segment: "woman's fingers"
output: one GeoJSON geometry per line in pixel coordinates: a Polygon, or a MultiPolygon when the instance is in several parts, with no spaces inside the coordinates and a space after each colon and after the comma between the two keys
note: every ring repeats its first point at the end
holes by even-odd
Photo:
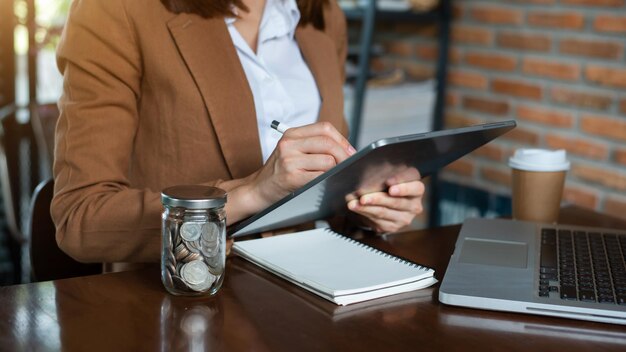
{"type": "Polygon", "coordinates": [[[420,181],[411,181],[403,183],[395,184],[390,186],[387,192],[376,192],[363,195],[357,199],[351,200],[348,204],[348,208],[354,212],[363,216],[378,232],[394,232],[410,224],[416,215],[422,212],[422,197],[424,193],[424,184],[420,181]]]}
{"type": "Polygon", "coordinates": [[[408,197],[421,196],[424,194],[425,188],[424,184],[420,181],[413,181],[391,185],[388,190],[389,195],[393,197],[408,197]]]}
{"type": "Polygon", "coordinates": [[[372,226],[381,232],[394,232],[410,224],[416,214],[407,212],[381,206],[371,205],[360,205],[357,199],[348,203],[349,209],[367,218],[372,226]]]}
{"type": "Polygon", "coordinates": [[[332,156],[337,164],[348,158],[350,155],[343,147],[330,137],[326,136],[310,136],[312,137],[300,138],[283,137],[277,144],[277,148],[279,155],[284,156],[299,154],[315,154],[332,156]]]}
{"type": "Polygon", "coordinates": [[[325,136],[330,138],[336,142],[345,152],[348,156],[354,154],[356,151],[345,137],[329,122],[317,122],[317,123],[295,128],[289,128],[285,133],[285,137],[299,139],[320,136],[325,136]]]}

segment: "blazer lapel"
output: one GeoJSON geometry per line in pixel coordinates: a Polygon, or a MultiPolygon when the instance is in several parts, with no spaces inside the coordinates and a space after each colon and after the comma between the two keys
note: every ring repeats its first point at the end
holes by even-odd
{"type": "Polygon", "coordinates": [[[207,108],[227,165],[233,179],[247,176],[262,167],[262,159],[253,98],[248,82],[223,19],[203,19],[195,15],[181,14],[168,21],[168,28],[202,96],[207,108]]]}
{"type": "Polygon", "coordinates": [[[319,121],[324,121],[339,122],[338,118],[343,120],[343,97],[341,73],[339,69],[337,50],[333,42],[324,32],[317,30],[312,25],[307,25],[303,27],[299,26],[296,30],[296,39],[304,58],[313,74],[319,90],[322,102],[319,117],[319,121]]]}

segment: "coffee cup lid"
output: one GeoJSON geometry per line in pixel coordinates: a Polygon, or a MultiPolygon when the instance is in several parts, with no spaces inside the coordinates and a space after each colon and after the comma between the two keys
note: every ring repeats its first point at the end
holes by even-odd
{"type": "Polygon", "coordinates": [[[518,149],[509,159],[509,166],[515,169],[530,171],[541,171],[545,172],[562,171],[568,170],[570,167],[570,163],[567,159],[566,151],[561,149],[559,150],[533,149],[518,149]]]}

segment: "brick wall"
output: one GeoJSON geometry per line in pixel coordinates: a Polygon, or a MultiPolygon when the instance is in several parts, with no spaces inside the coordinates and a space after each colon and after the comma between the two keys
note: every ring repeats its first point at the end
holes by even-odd
{"type": "MultiPolygon", "coordinates": [[[[455,0],[448,82],[446,126],[453,127],[514,118],[518,123],[516,130],[448,167],[444,178],[503,194],[509,194],[510,174],[506,161],[517,147],[565,148],[573,164],[565,186],[564,201],[626,218],[626,0],[509,0],[503,1],[455,0]]],[[[416,80],[432,77],[437,48],[435,39],[438,33],[435,26],[414,24],[384,24],[377,30],[377,40],[383,44],[388,54],[372,63],[378,68],[399,67],[416,80]]]]}

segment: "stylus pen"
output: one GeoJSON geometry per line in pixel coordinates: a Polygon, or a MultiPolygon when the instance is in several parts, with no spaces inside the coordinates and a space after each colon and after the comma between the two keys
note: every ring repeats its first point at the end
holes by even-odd
{"type": "Polygon", "coordinates": [[[275,129],[277,131],[282,134],[286,132],[286,130],[290,128],[287,124],[279,122],[280,121],[274,120],[271,123],[271,128],[275,129]]]}

